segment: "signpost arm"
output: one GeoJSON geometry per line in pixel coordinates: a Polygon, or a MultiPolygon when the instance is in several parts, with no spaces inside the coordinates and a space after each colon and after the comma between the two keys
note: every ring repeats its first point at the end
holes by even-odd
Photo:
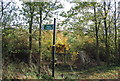
{"type": "Polygon", "coordinates": [[[52,53],[52,77],[54,77],[54,61],[55,49],[55,42],[56,36],[55,38],[56,32],[56,19],[54,17],[54,23],[53,36],[53,40],[52,53]]]}

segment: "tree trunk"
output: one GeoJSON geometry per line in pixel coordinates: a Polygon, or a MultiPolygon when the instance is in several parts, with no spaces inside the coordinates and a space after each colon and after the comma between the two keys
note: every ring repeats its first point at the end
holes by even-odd
{"type": "Polygon", "coordinates": [[[106,19],[107,17],[106,6],[106,2],[104,2],[104,13],[105,13],[104,17],[104,21],[105,33],[105,46],[106,52],[105,50],[106,56],[106,62],[108,66],[109,64],[109,59],[110,55],[109,57],[109,52],[108,39],[108,31],[106,19]]]}
{"type": "Polygon", "coordinates": [[[94,17],[95,25],[95,29],[96,35],[95,33],[96,37],[96,55],[97,65],[101,65],[100,64],[99,51],[99,47],[98,34],[98,29],[97,25],[96,12],[96,8],[94,4],[94,17]]]}
{"type": "Polygon", "coordinates": [[[3,9],[4,11],[3,6],[3,1],[1,1],[1,11],[2,13],[0,19],[1,20],[3,16],[3,9]]]}
{"type": "Polygon", "coordinates": [[[116,3],[115,1],[115,5],[114,18],[114,25],[115,29],[114,30],[115,34],[114,32],[115,37],[114,40],[115,46],[115,50],[116,62],[118,62],[118,58],[119,60],[118,56],[117,43],[117,34],[116,21],[116,3]]]}
{"type": "Polygon", "coordinates": [[[33,10],[31,5],[30,7],[30,12],[31,16],[30,16],[29,29],[29,35],[30,33],[29,38],[29,52],[30,50],[29,55],[29,66],[32,62],[32,30],[33,18],[34,8],[33,10]]]}
{"type": "MultiPolygon", "coordinates": [[[[42,37],[41,33],[42,23],[42,7],[40,7],[39,9],[40,15],[39,13],[40,17],[39,28],[39,56],[38,69],[39,76],[40,76],[41,64],[41,41],[42,37]]],[[[42,6],[42,5],[43,4],[39,5],[42,6]]]]}
{"type": "MultiPolygon", "coordinates": [[[[118,60],[120,65],[120,50],[118,50],[119,54],[118,52],[119,56],[119,59],[118,60]]],[[[118,44],[118,49],[120,49],[120,40],[118,44]]]]}

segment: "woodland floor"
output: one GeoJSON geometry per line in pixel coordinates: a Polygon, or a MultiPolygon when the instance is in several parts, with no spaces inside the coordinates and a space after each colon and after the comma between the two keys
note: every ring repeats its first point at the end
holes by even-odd
{"type": "Polygon", "coordinates": [[[58,75],[63,74],[65,78],[66,77],[67,77],[71,79],[116,79],[120,78],[120,66],[112,65],[108,66],[98,66],[90,68],[79,70],[69,71],[61,69],[58,69],[57,72],[58,73],[60,74],[58,75]]]}
{"type": "MultiPolygon", "coordinates": [[[[68,70],[68,67],[61,67],[57,68],[56,66],[55,71],[55,79],[116,79],[120,78],[120,65],[111,65],[107,66],[99,66],[83,69],[79,70],[75,68],[73,68],[72,72],[69,68],[68,70]]],[[[8,64],[6,64],[3,68],[3,78],[6,79],[15,79],[13,78],[18,79],[38,79],[37,75],[36,77],[37,69],[35,68],[28,68],[28,66],[23,63],[16,64],[12,63],[8,64]]],[[[49,78],[46,79],[48,79],[50,78],[47,76],[44,76],[49,78]]]]}

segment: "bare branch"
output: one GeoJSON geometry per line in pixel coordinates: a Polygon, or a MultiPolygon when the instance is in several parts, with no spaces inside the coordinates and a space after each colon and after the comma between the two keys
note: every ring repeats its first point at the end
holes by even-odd
{"type": "Polygon", "coordinates": [[[8,6],[9,6],[11,2],[8,2],[4,8],[3,9],[4,11],[7,7],[8,6]]]}
{"type": "Polygon", "coordinates": [[[4,8],[3,3],[3,1],[1,1],[1,5],[2,11],[1,9],[2,14],[0,18],[0,21],[2,19],[4,11],[7,7],[9,5],[10,5],[11,2],[8,2],[4,8]]]}
{"type": "MultiPolygon", "coordinates": [[[[50,7],[46,14],[42,21],[44,21],[47,17],[49,12],[50,12],[50,7]]],[[[56,5],[57,1],[58,0],[56,0],[54,4],[53,3],[53,7],[56,5]]]]}

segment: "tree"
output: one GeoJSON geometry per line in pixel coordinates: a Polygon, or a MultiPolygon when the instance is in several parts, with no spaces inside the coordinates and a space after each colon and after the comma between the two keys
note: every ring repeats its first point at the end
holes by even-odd
{"type": "MultiPolygon", "coordinates": [[[[6,1],[6,2],[2,0],[3,1],[0,1],[1,6],[0,9],[1,10],[0,15],[0,21],[2,33],[2,41],[3,39],[2,43],[2,47],[5,47],[6,45],[5,41],[4,40],[5,36],[7,36],[8,32],[7,31],[7,27],[9,31],[10,27],[12,29],[13,26],[16,25],[17,20],[18,22],[17,16],[18,6],[16,6],[16,2],[12,2],[6,1]]],[[[10,55],[7,50],[6,54],[5,51],[4,52],[5,54],[3,55],[8,55],[9,54],[10,55]]],[[[9,35],[13,35],[16,33],[13,32],[11,33],[9,33],[9,35]]],[[[2,49],[4,50],[4,48],[2,49]]]]}
{"type": "MultiPolygon", "coordinates": [[[[67,25],[66,23],[67,26],[69,21],[71,26],[69,26],[72,31],[73,31],[76,38],[76,40],[80,40],[81,39],[77,36],[79,35],[80,37],[89,36],[93,38],[94,36],[96,39],[96,51],[95,55],[96,53],[95,57],[97,61],[97,64],[100,65],[99,50],[99,44],[98,40],[99,40],[98,38],[99,34],[98,36],[99,30],[98,32],[101,20],[99,17],[98,11],[96,11],[98,4],[99,3],[92,2],[94,3],[86,2],[79,2],[81,3],[76,3],[75,7],[72,7],[70,11],[69,10],[67,15],[67,13],[62,14],[64,18],[65,17],[69,17],[66,19],[67,23],[67,25]],[[94,13],[90,11],[89,12],[89,8],[91,10],[93,7],[94,13]],[[95,24],[89,25],[90,22],[95,22],[95,24]],[[95,36],[94,34],[95,31],[95,36]],[[72,12],[74,13],[71,13],[72,12]]],[[[78,50],[82,50],[78,48],[78,47],[82,47],[83,46],[79,46],[79,43],[77,48],[78,50]]]]}
{"type": "Polygon", "coordinates": [[[4,3],[5,2],[1,1],[1,15],[0,20],[1,20],[4,14],[4,10],[9,6],[11,2],[8,2],[4,7],[4,3]]]}
{"type": "Polygon", "coordinates": [[[96,39],[96,55],[97,65],[101,65],[100,64],[99,51],[99,47],[98,34],[98,29],[99,27],[97,25],[97,21],[96,17],[97,19],[96,12],[96,3],[94,3],[93,7],[94,5],[94,16],[95,20],[94,18],[95,24],[95,29],[96,35],[95,33],[96,39]]]}
{"type": "Polygon", "coordinates": [[[18,6],[16,6],[16,2],[11,2],[7,1],[9,2],[1,1],[0,2],[1,5],[0,10],[1,10],[0,14],[1,12],[0,17],[0,22],[3,27],[4,30],[6,26],[15,25],[16,25],[17,21],[18,21],[17,18],[17,12],[16,11],[18,10],[18,6]]]}
{"type": "Polygon", "coordinates": [[[42,38],[41,34],[42,22],[42,9],[43,3],[41,3],[41,6],[39,8],[40,22],[39,23],[39,62],[38,62],[39,64],[39,68],[38,71],[40,75],[40,70],[41,58],[41,38],[42,38]]]}
{"type": "Polygon", "coordinates": [[[107,18],[107,13],[108,13],[106,9],[106,2],[104,2],[104,19],[103,17],[104,21],[105,34],[105,44],[106,52],[105,50],[106,56],[106,61],[109,66],[109,60],[110,54],[109,56],[109,51],[108,38],[108,30],[106,18],[107,18]]]}
{"type": "Polygon", "coordinates": [[[29,65],[31,65],[32,61],[32,28],[34,16],[35,14],[34,15],[35,10],[34,3],[28,2],[27,2],[23,4],[24,8],[23,6],[24,14],[28,19],[27,18],[29,25],[29,65]]]}
{"type": "Polygon", "coordinates": [[[116,20],[117,22],[116,13],[116,1],[114,0],[115,7],[114,16],[114,28],[115,26],[114,31],[115,32],[114,35],[115,35],[114,40],[115,46],[115,50],[116,62],[118,62],[119,64],[118,58],[119,60],[118,56],[119,58],[118,54],[118,50],[117,39],[117,27],[116,23],[117,25],[116,20]]]}

